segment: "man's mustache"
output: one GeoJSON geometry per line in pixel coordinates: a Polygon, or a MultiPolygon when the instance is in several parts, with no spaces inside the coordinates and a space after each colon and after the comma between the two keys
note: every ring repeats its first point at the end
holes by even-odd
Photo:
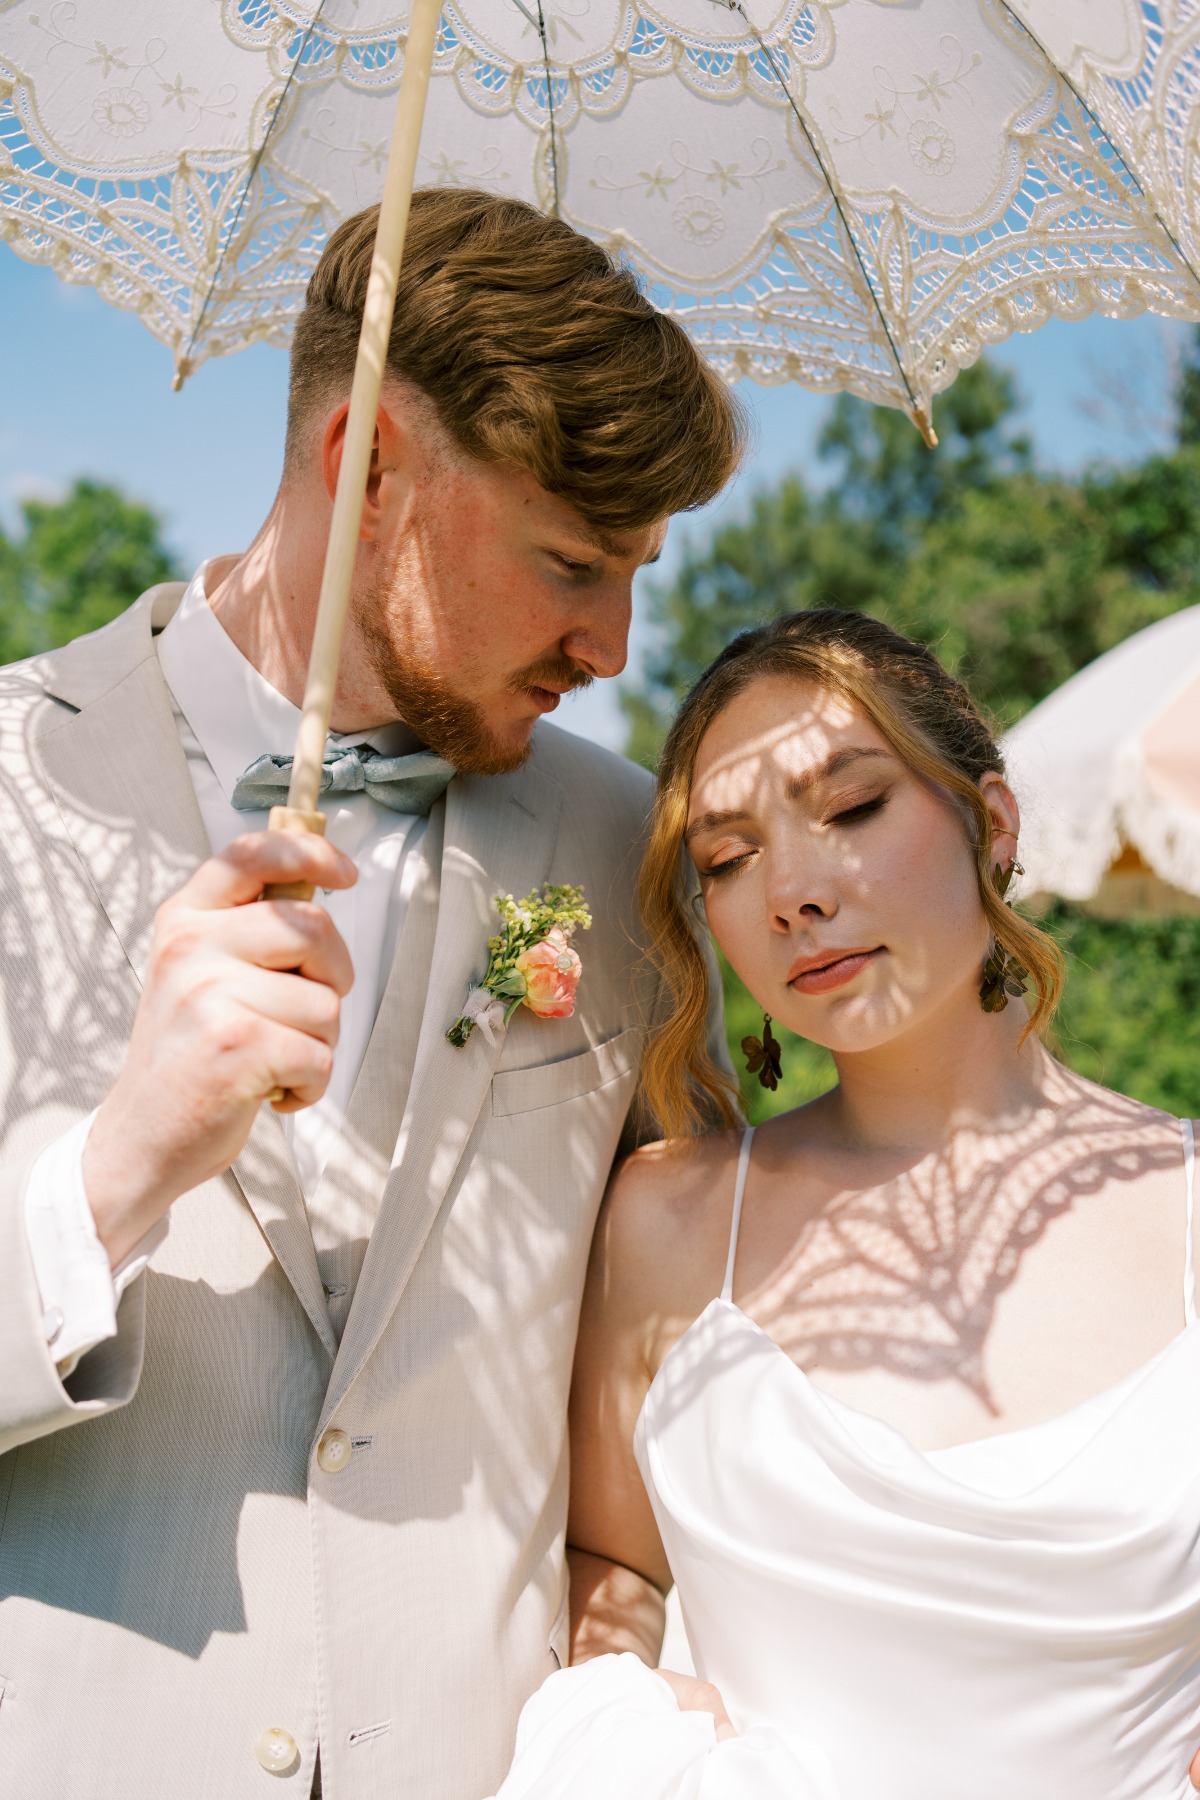
{"type": "Polygon", "coordinates": [[[532,688],[546,688],[568,692],[584,690],[593,684],[593,676],[569,658],[563,657],[552,657],[539,660],[517,673],[510,681],[510,690],[517,694],[526,693],[532,688]]]}

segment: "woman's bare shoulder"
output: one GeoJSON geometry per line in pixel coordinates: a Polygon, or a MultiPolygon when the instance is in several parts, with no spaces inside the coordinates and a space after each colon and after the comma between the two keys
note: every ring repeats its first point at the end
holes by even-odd
{"type": "Polygon", "coordinates": [[[1055,1061],[1051,1063],[1052,1074],[1047,1085],[1048,1094],[1057,1108],[1059,1126],[1063,1129],[1085,1135],[1090,1132],[1127,1133],[1131,1142],[1162,1138],[1175,1144],[1180,1138],[1180,1121],[1175,1115],[1095,1082],[1055,1061]]]}
{"type": "Polygon", "coordinates": [[[737,1131],[722,1131],[679,1142],[658,1142],[644,1145],[620,1161],[614,1171],[605,1200],[606,1209],[620,1218],[625,1229],[670,1233],[693,1230],[699,1213],[712,1206],[721,1186],[723,1177],[735,1168],[741,1134],[737,1131]]]}
{"type": "Polygon", "coordinates": [[[609,1277],[630,1293],[654,1287],[654,1303],[671,1311],[690,1309],[695,1292],[705,1293],[704,1305],[719,1288],[730,1224],[733,1187],[740,1136],[736,1130],[702,1136],[682,1144],[656,1143],[640,1147],[615,1168],[603,1206],[598,1235],[609,1277]],[[717,1286],[712,1288],[714,1266],[717,1286]]]}

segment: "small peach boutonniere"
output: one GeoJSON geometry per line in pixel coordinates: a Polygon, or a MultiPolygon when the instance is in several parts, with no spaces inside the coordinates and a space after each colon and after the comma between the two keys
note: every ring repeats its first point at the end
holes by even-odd
{"type": "Polygon", "coordinates": [[[519,1006],[524,1005],[540,1018],[565,1018],[572,1015],[583,964],[570,942],[576,928],[589,929],[592,921],[581,887],[548,884],[518,902],[510,895],[497,895],[496,906],[504,925],[500,933],[489,940],[489,963],[482,981],[469,989],[465,1009],[446,1034],[450,1042],[461,1048],[478,1025],[491,1045],[519,1006]]]}

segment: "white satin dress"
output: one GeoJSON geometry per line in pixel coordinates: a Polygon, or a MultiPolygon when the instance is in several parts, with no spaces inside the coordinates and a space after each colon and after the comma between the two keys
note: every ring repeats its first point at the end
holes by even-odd
{"type": "Polygon", "coordinates": [[[503,1800],[891,1800],[1196,1800],[1187,1769],[1200,1740],[1200,1356],[1192,1250],[1194,1130],[1181,1121],[1187,1230],[1182,1330],[1164,1351],[1112,1389],[1042,1424],[943,1451],[923,1453],[893,1428],[824,1394],[732,1300],[737,1235],[753,1132],[742,1141],[725,1287],[664,1359],[639,1417],[634,1446],[675,1579],[698,1673],[718,1685],[742,1739],[717,1745],[708,1715],[679,1713],[667,1686],[633,1657],[605,1657],[551,1677],[526,1708],[503,1800]]]}

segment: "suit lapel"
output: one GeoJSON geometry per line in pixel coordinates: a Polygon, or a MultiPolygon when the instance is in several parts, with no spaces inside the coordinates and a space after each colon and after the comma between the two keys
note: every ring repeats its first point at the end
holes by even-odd
{"type": "MultiPolygon", "coordinates": [[[[156,910],[184,884],[210,850],[151,637],[152,608],[148,598],[118,621],[103,648],[116,666],[97,671],[98,640],[86,671],[93,684],[98,673],[110,677],[91,697],[82,691],[81,657],[46,658],[47,690],[81,707],[76,713],[50,724],[38,741],[41,761],[67,831],[140,985],[144,980],[156,910]]],[[[331,1356],[336,1349],[299,1184],[278,1118],[264,1105],[232,1170],[272,1249],[331,1356]]],[[[77,640],[74,652],[90,640],[77,640]]]]}
{"type": "Polygon", "coordinates": [[[412,851],[410,896],[376,1020],[348,1103],[345,1120],[308,1208],[321,1274],[333,1287],[347,1292],[330,1300],[330,1310],[340,1337],[381,1203],[410,1088],[436,935],[446,805],[438,804],[419,843],[412,851]]]}
{"type": "Polygon", "coordinates": [[[461,1050],[447,1042],[445,1031],[461,1011],[468,987],[486,968],[488,938],[498,929],[493,900],[498,893],[524,894],[545,882],[551,865],[562,798],[561,788],[532,762],[513,775],[483,779],[457,778],[448,790],[438,912],[426,1003],[415,1051],[414,1070],[381,1205],[327,1395],[326,1417],[339,1405],[392,1314],[441,1207],[474,1129],[504,1043],[491,1047],[478,1029],[461,1050]]]}

